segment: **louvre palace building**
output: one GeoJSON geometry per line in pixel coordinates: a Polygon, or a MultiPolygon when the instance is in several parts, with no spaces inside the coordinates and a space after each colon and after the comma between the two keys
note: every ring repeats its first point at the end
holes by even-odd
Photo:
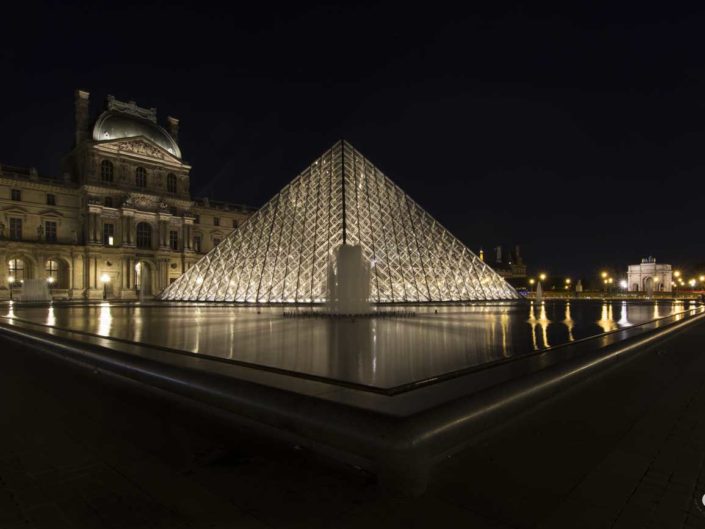
{"type": "Polygon", "coordinates": [[[59,177],[41,177],[36,170],[0,165],[0,299],[10,299],[26,279],[46,279],[53,299],[146,299],[158,294],[233,231],[252,211],[247,207],[194,198],[190,194],[190,166],[183,161],[178,142],[178,120],[168,116],[165,127],[158,125],[156,109],[141,108],[133,102],[122,102],[109,95],[101,114],[91,115],[89,92],[77,90],[75,94],[75,146],[63,160],[63,174],[59,177]]]}

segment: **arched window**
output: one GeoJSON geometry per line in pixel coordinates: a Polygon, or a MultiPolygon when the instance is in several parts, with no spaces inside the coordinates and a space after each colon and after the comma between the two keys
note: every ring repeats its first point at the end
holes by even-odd
{"type": "Polygon", "coordinates": [[[175,175],[171,173],[167,175],[167,191],[171,193],[176,193],[177,191],[177,179],[175,175]]]}
{"type": "Polygon", "coordinates": [[[147,186],[147,179],[146,170],[142,167],[138,167],[136,170],[135,174],[136,178],[135,182],[137,187],[141,187],[143,188],[147,186]]]}
{"type": "Polygon", "coordinates": [[[105,183],[113,183],[113,164],[108,160],[103,160],[101,163],[101,180],[105,183]]]}
{"type": "Polygon", "coordinates": [[[57,260],[51,259],[46,261],[46,268],[47,278],[53,278],[53,281],[49,282],[55,282],[58,277],[59,268],[59,264],[57,260]]]}
{"type": "Polygon", "coordinates": [[[152,228],[148,223],[144,222],[139,222],[136,227],[136,240],[137,248],[144,249],[151,249],[152,245],[152,228]]]}
{"type": "Polygon", "coordinates": [[[11,285],[18,286],[24,281],[25,277],[25,267],[23,259],[12,259],[8,261],[9,277],[9,281],[11,285]]]}

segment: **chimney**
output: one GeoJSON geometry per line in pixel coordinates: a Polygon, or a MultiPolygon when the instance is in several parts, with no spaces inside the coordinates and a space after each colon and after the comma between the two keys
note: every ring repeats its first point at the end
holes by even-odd
{"type": "Polygon", "coordinates": [[[178,146],[179,121],[180,120],[171,116],[168,116],[167,119],[168,127],[168,131],[178,146]]]}
{"type": "Polygon", "coordinates": [[[75,137],[75,143],[78,145],[89,138],[89,99],[90,93],[82,90],[75,90],[75,122],[76,126],[75,137]]]}

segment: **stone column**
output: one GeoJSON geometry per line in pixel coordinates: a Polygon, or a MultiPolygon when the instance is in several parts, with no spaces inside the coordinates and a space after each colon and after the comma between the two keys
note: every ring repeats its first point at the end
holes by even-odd
{"type": "Polygon", "coordinates": [[[0,252],[0,289],[5,289],[9,287],[7,280],[8,274],[9,274],[7,264],[7,257],[5,252],[0,252]]]}
{"type": "Polygon", "coordinates": [[[94,233],[95,231],[94,226],[95,220],[95,216],[94,214],[89,212],[88,217],[88,242],[89,244],[94,243],[94,233]]]}
{"type": "Polygon", "coordinates": [[[189,219],[185,219],[183,227],[183,249],[188,252],[192,251],[192,225],[189,219]]]}
{"type": "Polygon", "coordinates": [[[136,224],[135,219],[134,217],[130,217],[128,223],[129,221],[129,245],[133,248],[136,244],[136,224]]]}

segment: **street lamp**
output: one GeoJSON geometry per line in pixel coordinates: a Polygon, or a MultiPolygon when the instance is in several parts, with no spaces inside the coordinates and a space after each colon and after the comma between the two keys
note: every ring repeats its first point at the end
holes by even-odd
{"type": "Polygon", "coordinates": [[[55,281],[55,278],[53,276],[49,276],[47,279],[48,284],[49,283],[51,289],[51,284],[52,286],[55,281]]]}
{"type": "Polygon", "coordinates": [[[547,277],[545,273],[541,273],[540,275],[539,273],[539,277],[540,281],[545,281],[546,277],[547,277]]]}
{"type": "Polygon", "coordinates": [[[103,284],[104,294],[102,299],[107,300],[107,285],[110,281],[110,277],[107,273],[103,273],[100,278],[100,279],[103,284]]]}
{"type": "Polygon", "coordinates": [[[608,272],[604,271],[602,271],[601,274],[601,278],[603,279],[607,279],[608,277],[608,272]]]}
{"type": "Polygon", "coordinates": [[[532,290],[535,283],[535,279],[530,277],[528,281],[531,288],[532,290]]]}

